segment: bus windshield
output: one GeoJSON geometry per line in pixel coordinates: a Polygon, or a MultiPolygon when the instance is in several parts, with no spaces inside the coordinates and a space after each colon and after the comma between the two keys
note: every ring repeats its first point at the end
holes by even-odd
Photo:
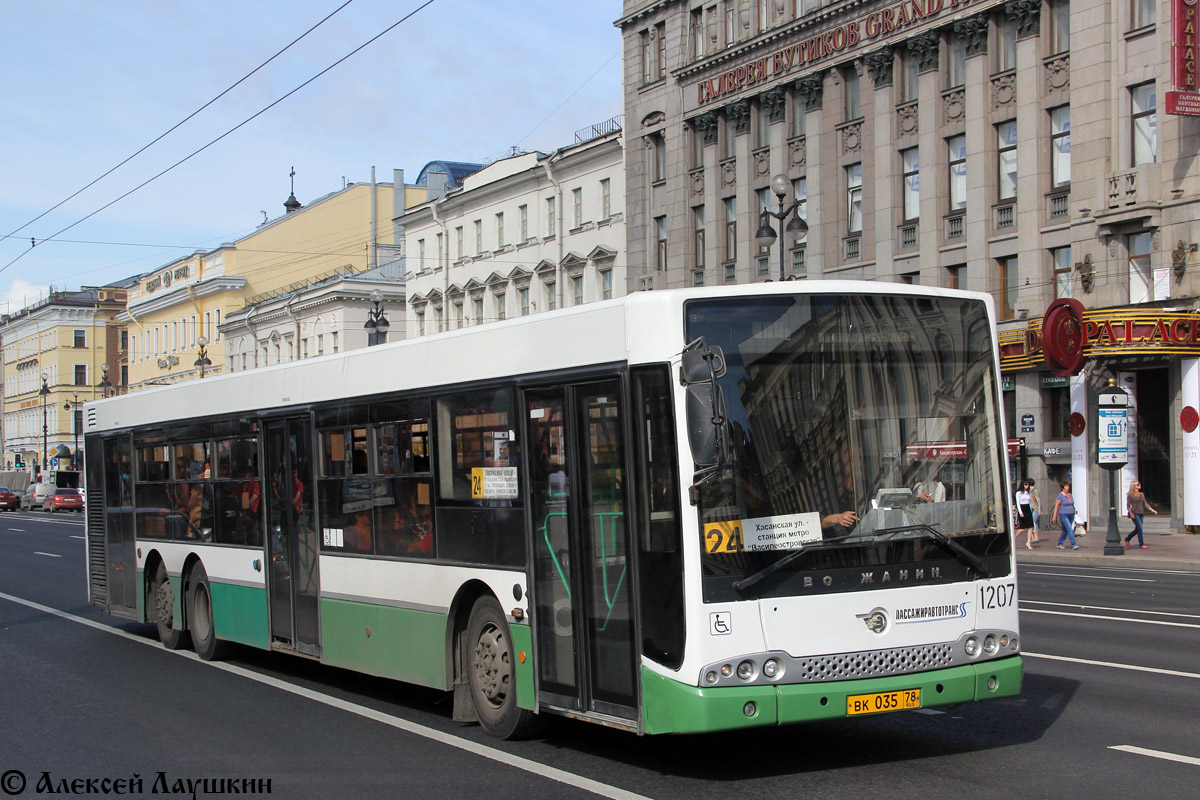
{"type": "MultiPolygon", "coordinates": [[[[712,475],[698,475],[704,574],[724,585],[764,584],[754,591],[788,593],[790,576],[806,570],[957,559],[965,570],[982,562],[970,556],[1006,556],[1010,551],[1004,518],[1001,428],[990,327],[984,302],[972,299],[881,294],[877,295],[803,295],[695,301],[686,305],[687,336],[722,350],[727,370],[717,381],[723,396],[728,457],[712,475]],[[762,571],[780,562],[788,565],[768,580],[760,580],[762,571]]],[[[725,591],[706,591],[706,600],[727,595],[725,591]]]]}

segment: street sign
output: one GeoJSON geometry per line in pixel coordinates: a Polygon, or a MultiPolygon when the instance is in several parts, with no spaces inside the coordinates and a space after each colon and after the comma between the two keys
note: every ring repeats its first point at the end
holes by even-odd
{"type": "Polygon", "coordinates": [[[59,465],[59,460],[56,456],[49,459],[49,468],[53,470],[58,469],[59,465]]]}
{"type": "Polygon", "coordinates": [[[1099,394],[1097,430],[1098,439],[1097,462],[1102,468],[1113,470],[1122,468],[1128,461],[1128,394],[1118,391],[1112,391],[1099,394]]]}

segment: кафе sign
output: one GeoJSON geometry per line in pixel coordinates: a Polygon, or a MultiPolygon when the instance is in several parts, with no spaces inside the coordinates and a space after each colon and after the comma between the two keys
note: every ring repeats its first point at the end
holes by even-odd
{"type": "Polygon", "coordinates": [[[763,56],[729,69],[696,84],[694,98],[698,107],[755,85],[781,76],[805,66],[824,60],[841,52],[899,32],[916,24],[947,12],[958,12],[980,0],[905,0],[873,11],[763,56]]]}

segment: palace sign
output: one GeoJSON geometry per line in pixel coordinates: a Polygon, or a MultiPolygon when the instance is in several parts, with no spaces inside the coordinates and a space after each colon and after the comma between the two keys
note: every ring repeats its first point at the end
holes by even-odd
{"type": "Polygon", "coordinates": [[[1200,51],[1197,40],[1198,10],[1198,0],[1172,0],[1173,35],[1172,48],[1172,71],[1175,90],[1165,92],[1165,111],[1169,114],[1200,116],[1200,73],[1197,62],[1200,51]]]}
{"type": "MultiPolygon", "coordinates": [[[[1152,355],[1183,355],[1200,358],[1200,314],[1193,313],[1102,309],[1083,312],[1080,359],[1118,355],[1123,356],[1152,355]]],[[[1006,331],[999,336],[1002,370],[1007,371],[1045,365],[1043,319],[1038,319],[1024,330],[1006,331]]]]}

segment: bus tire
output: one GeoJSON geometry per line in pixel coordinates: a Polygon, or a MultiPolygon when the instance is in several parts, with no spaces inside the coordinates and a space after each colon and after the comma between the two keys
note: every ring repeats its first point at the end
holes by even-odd
{"type": "Polygon", "coordinates": [[[198,563],[193,569],[189,583],[188,602],[188,616],[194,649],[201,659],[208,661],[219,660],[224,657],[227,650],[227,643],[217,638],[213,619],[211,587],[203,566],[198,563]]]}
{"type": "Polygon", "coordinates": [[[534,733],[540,720],[532,711],[517,707],[513,644],[508,624],[498,603],[492,596],[483,596],[476,601],[470,614],[466,645],[469,649],[466,660],[471,699],[481,725],[488,734],[504,739],[524,738],[534,733]]]}
{"type": "Polygon", "coordinates": [[[156,623],[159,640],[168,650],[177,650],[186,646],[188,642],[187,629],[174,627],[174,595],[165,566],[160,560],[157,566],[147,603],[152,621],[156,623]]]}

